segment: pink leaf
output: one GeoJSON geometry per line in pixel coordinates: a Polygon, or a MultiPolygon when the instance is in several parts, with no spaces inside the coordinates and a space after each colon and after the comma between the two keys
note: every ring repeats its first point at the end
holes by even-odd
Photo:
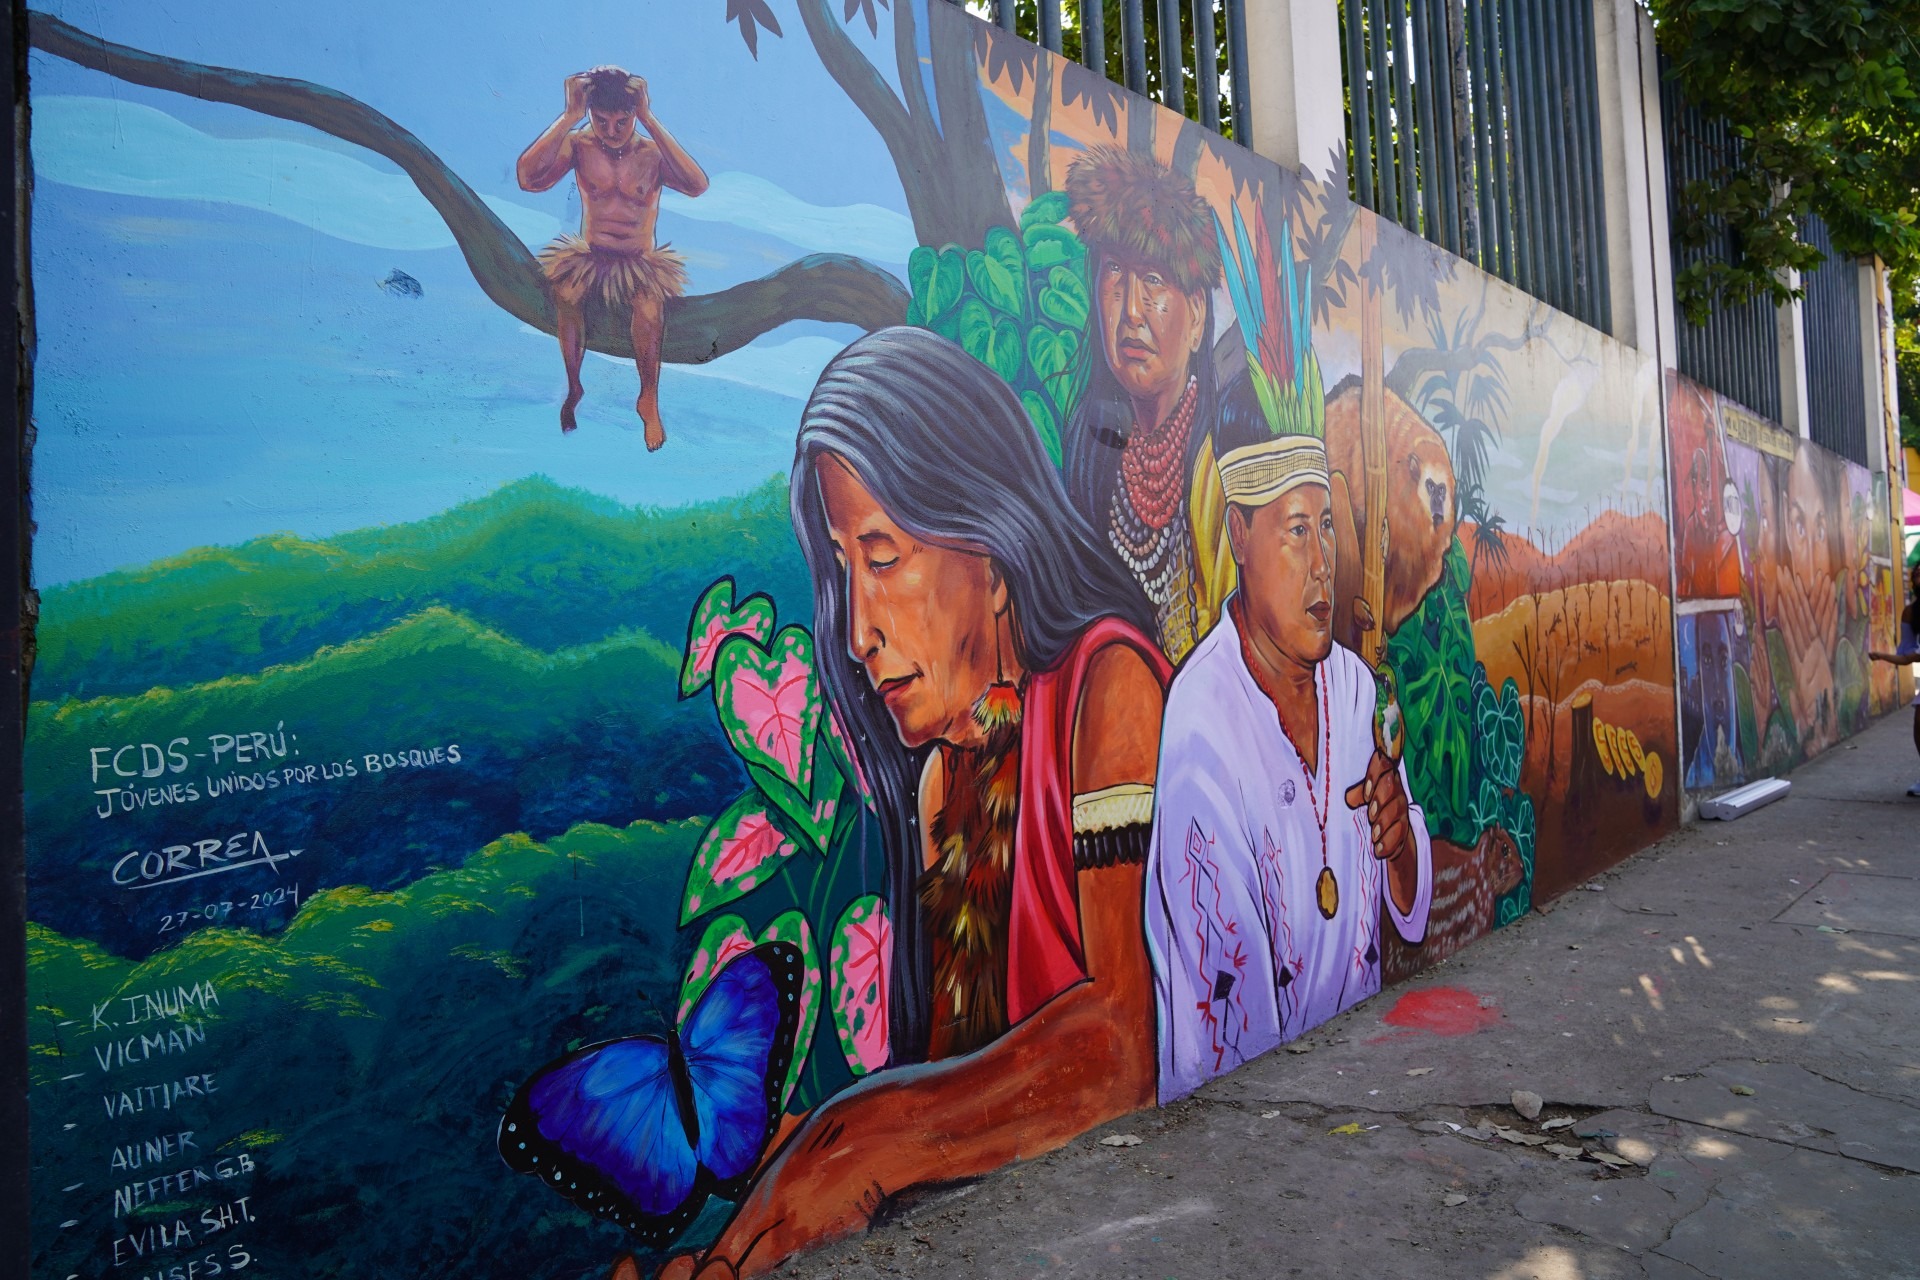
{"type": "Polygon", "coordinates": [[[745,665],[734,670],[731,689],[732,705],[753,742],[792,779],[799,779],[804,736],[803,725],[808,703],[810,668],[799,656],[790,654],[782,661],[771,686],[745,665]]]}
{"type": "Polygon", "coordinates": [[[779,830],[763,812],[750,813],[742,819],[733,836],[723,840],[712,870],[713,880],[723,883],[735,881],[784,851],[787,843],[779,830]]]}
{"type": "Polygon", "coordinates": [[[733,959],[749,951],[756,945],[753,939],[743,933],[732,936],[721,942],[715,955],[711,973],[717,975],[733,959]]]}
{"type": "Polygon", "coordinates": [[[885,1065],[889,1052],[888,998],[893,944],[891,923],[879,901],[870,899],[871,907],[856,903],[842,920],[834,948],[835,978],[835,1015],[856,1070],[863,1075],[885,1065]]]}
{"type": "Polygon", "coordinates": [[[724,612],[717,614],[708,621],[705,631],[694,640],[693,672],[702,676],[710,672],[714,658],[722,642],[732,635],[758,636],[758,629],[751,617],[731,617],[724,612]]]}

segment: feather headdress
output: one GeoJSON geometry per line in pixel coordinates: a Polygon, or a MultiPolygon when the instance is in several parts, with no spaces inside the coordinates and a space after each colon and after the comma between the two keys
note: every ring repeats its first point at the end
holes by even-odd
{"type": "Polygon", "coordinates": [[[1230,245],[1225,227],[1215,215],[1215,232],[1246,355],[1250,384],[1269,433],[1269,439],[1227,451],[1218,465],[1228,502],[1257,506],[1300,484],[1328,482],[1325,446],[1325,405],[1321,373],[1312,344],[1311,314],[1312,272],[1295,266],[1290,226],[1283,225],[1277,256],[1263,219],[1251,237],[1237,204],[1233,209],[1234,241],[1230,245]]]}
{"type": "Polygon", "coordinates": [[[1227,264],[1226,283],[1239,323],[1253,387],[1273,434],[1324,438],[1325,403],[1320,370],[1312,345],[1311,312],[1312,270],[1295,266],[1290,226],[1283,225],[1278,256],[1275,252],[1263,218],[1251,238],[1237,204],[1233,209],[1235,245],[1229,245],[1225,228],[1215,215],[1215,232],[1222,260],[1227,264]]]}

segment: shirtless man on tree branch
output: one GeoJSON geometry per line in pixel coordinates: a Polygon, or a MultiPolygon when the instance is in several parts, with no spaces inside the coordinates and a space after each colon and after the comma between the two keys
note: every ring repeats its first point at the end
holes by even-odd
{"type": "Polygon", "coordinates": [[[580,234],[562,236],[539,253],[556,308],[558,332],[569,388],[560,412],[562,431],[575,430],[577,407],[584,394],[579,375],[586,345],[586,308],[595,302],[613,311],[630,311],[631,338],[642,388],[635,407],[644,424],[647,449],[658,450],[666,441],[657,403],[665,299],[685,293],[684,259],[654,239],[663,185],[692,197],[708,188],[708,176],[652,114],[646,80],[617,67],[601,66],[565,79],[565,110],[518,159],[517,178],[523,191],[544,192],[574,172],[582,205],[580,234]]]}

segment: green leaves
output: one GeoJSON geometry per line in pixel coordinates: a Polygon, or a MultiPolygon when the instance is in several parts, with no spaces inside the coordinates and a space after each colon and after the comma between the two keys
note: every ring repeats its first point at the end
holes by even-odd
{"type": "Polygon", "coordinates": [[[1501,791],[1518,787],[1523,763],[1525,728],[1517,683],[1509,676],[1497,694],[1484,681],[1477,686],[1475,713],[1476,748],[1486,779],[1501,791]]]}
{"type": "Polygon", "coordinates": [[[748,765],[765,769],[804,794],[812,791],[814,750],[823,712],[823,700],[814,668],[811,635],[802,628],[789,626],[774,637],[771,647],[764,648],[747,636],[735,635],[721,643],[714,664],[715,699],[721,725],[734,749],[748,765]]]}
{"type": "Polygon", "coordinates": [[[908,314],[908,323],[922,327],[931,327],[933,320],[947,313],[959,300],[966,286],[965,254],[955,246],[938,251],[926,246],[918,246],[909,257],[909,281],[912,294],[908,314]]]}
{"type": "Polygon", "coordinates": [[[1007,315],[997,315],[976,295],[962,301],[959,322],[959,343],[970,355],[993,370],[1004,381],[1012,383],[1020,376],[1024,357],[1020,322],[1007,315]]]}
{"type": "Polygon", "coordinates": [[[762,794],[756,787],[743,794],[709,826],[694,851],[685,888],[680,923],[684,926],[704,912],[738,899],[764,882],[778,869],[780,861],[796,851],[797,846],[777,825],[762,794]]]}
{"type": "Polygon", "coordinates": [[[1018,232],[1003,226],[989,228],[979,248],[918,246],[909,259],[910,302],[907,321],[952,339],[1014,389],[1055,466],[1062,463],[1062,432],[1085,390],[1088,377],[1088,327],[1092,310],[1086,275],[1087,248],[1072,229],[1062,224],[1070,208],[1065,194],[1053,191],[1033,200],[1022,213],[1018,232]]]}
{"type": "Polygon", "coordinates": [[[1027,300],[1027,266],[1020,242],[1011,232],[1001,226],[988,229],[984,250],[970,251],[966,256],[966,273],[977,295],[989,305],[1017,320],[1024,320],[1027,300]]]}
{"type": "Polygon", "coordinates": [[[1047,273],[1047,284],[1039,294],[1039,309],[1047,321],[1063,330],[1071,331],[1070,336],[1077,336],[1085,329],[1090,315],[1091,303],[1086,285],[1078,272],[1065,266],[1055,266],[1047,273]]]}
{"type": "Polygon", "coordinates": [[[1067,394],[1068,385],[1078,366],[1080,351],[1079,335],[1073,330],[1050,330],[1040,325],[1029,331],[1027,339],[1027,359],[1032,370],[1040,379],[1050,398],[1057,403],[1067,394]]]}
{"type": "Polygon", "coordinates": [[[1413,800],[1422,806],[1430,833],[1453,842],[1470,846],[1479,834],[1471,810],[1476,795],[1472,787],[1476,658],[1466,598],[1471,571],[1457,537],[1448,551],[1441,579],[1419,608],[1388,640],[1387,656],[1397,684],[1406,730],[1405,763],[1413,800]]]}
{"type": "Polygon", "coordinates": [[[889,1052],[888,1001],[893,943],[892,927],[882,898],[867,894],[850,903],[837,922],[832,935],[829,968],[832,978],[831,1009],[843,1056],[854,1075],[864,1075],[886,1064],[889,1052]]]}
{"type": "MultiPolygon", "coordinates": [[[[771,601],[755,595],[735,605],[732,579],[721,579],[700,595],[690,619],[681,675],[682,689],[711,688],[717,720],[752,784],[708,825],[693,853],[681,892],[679,919],[682,929],[701,930],[681,980],[679,1006],[682,1018],[727,960],[758,943],[780,940],[799,946],[807,962],[797,1041],[785,1093],[796,1112],[811,1107],[866,1069],[885,1061],[884,976],[891,963],[891,931],[883,912],[863,897],[877,880],[879,854],[871,825],[860,821],[865,797],[855,755],[825,701],[811,633],[797,625],[778,629],[771,601]],[[827,981],[815,942],[830,929],[853,968],[834,967],[842,1037],[829,1037],[817,1055],[812,1050],[827,981]]],[[[914,268],[925,291],[964,293],[963,255],[920,254],[914,268]]]]}
{"type": "Polygon", "coordinates": [[[737,605],[733,605],[734,581],[729,575],[714,582],[700,598],[690,619],[679,684],[680,696],[684,699],[706,687],[712,677],[713,663],[721,644],[732,635],[747,635],[763,647],[773,635],[775,616],[773,601],[763,593],[752,596],[737,605]]]}
{"type": "Polygon", "coordinates": [[[1397,683],[1407,738],[1404,759],[1412,799],[1421,806],[1431,835],[1464,846],[1473,846],[1488,827],[1498,827],[1514,837],[1525,871],[1521,885],[1498,902],[1495,921],[1504,924],[1530,910],[1536,836],[1533,800],[1521,787],[1528,724],[1518,684],[1508,677],[1497,691],[1487,683],[1485,667],[1477,658],[1467,603],[1472,567],[1458,537],[1447,552],[1441,577],[1419,608],[1388,640],[1387,657],[1397,683]]]}
{"type": "Polygon", "coordinates": [[[1920,70],[1920,0],[1651,0],[1659,42],[1689,101],[1708,115],[1725,117],[1739,146],[1708,153],[1712,171],[1684,184],[1673,211],[1675,241],[1684,246],[1739,245],[1733,259],[1717,251],[1676,273],[1676,297],[1691,321],[1704,323],[1714,303],[1735,304],[1757,295],[1783,301],[1794,292],[1780,281],[1785,269],[1809,270],[1821,256],[1800,237],[1800,218],[1817,213],[1827,224],[1837,253],[1883,258],[1895,276],[1895,315],[1910,325],[1920,311],[1913,285],[1920,266],[1920,70]]]}

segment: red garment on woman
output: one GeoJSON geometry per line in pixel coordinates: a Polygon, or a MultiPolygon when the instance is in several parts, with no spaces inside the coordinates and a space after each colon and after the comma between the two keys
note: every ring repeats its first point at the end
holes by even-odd
{"type": "Polygon", "coordinates": [[[1150,637],[1124,621],[1107,616],[1086,627],[1059,663],[1029,677],[1023,698],[1019,801],[1012,878],[1007,987],[1009,1025],[1017,1025],[1055,995],[1087,977],[1079,916],[1073,846],[1073,734],[1082,694],[1093,659],[1112,644],[1125,644],[1146,662],[1164,691],[1173,669],[1150,637]]]}

